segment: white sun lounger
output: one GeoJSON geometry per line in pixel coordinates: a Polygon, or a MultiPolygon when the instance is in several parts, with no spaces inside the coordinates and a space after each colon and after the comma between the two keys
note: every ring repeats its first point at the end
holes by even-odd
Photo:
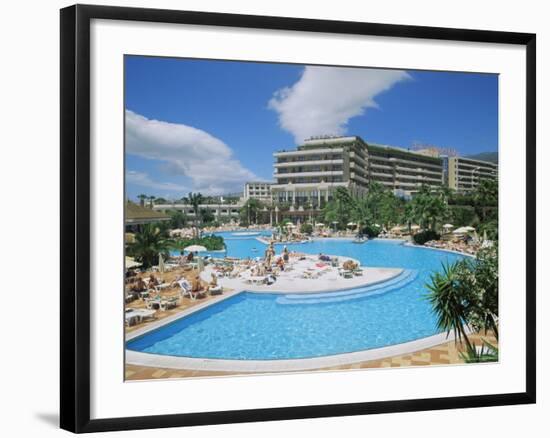
{"type": "Polygon", "coordinates": [[[190,284],[187,280],[183,279],[177,282],[182,290],[182,296],[188,296],[192,301],[196,300],[198,296],[206,294],[206,290],[201,290],[197,292],[192,292],[191,284],[190,284]]]}
{"type": "Polygon", "coordinates": [[[139,323],[145,319],[154,317],[156,310],[140,309],[127,309],[125,313],[125,323],[129,326],[139,323]]]}

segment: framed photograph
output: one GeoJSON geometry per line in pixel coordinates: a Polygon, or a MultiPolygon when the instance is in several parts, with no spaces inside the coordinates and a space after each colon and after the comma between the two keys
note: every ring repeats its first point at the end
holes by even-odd
{"type": "Polygon", "coordinates": [[[535,34],[179,11],[78,5],[61,9],[61,427],[74,433],[535,403],[535,34]]]}

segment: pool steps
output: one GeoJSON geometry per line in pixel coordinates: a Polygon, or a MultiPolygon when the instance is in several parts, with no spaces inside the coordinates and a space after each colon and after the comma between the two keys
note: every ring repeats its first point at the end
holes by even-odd
{"type": "Polygon", "coordinates": [[[415,280],[418,274],[418,270],[411,270],[407,269],[398,275],[387,281],[375,284],[342,291],[320,293],[308,294],[286,294],[276,299],[277,304],[289,305],[304,304],[313,304],[337,302],[350,300],[387,293],[401,288],[409,284],[415,280]]]}

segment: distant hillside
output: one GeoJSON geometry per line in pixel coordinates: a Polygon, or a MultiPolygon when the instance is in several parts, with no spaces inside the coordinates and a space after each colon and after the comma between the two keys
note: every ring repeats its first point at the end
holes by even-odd
{"type": "Polygon", "coordinates": [[[498,164],[498,152],[484,152],[476,154],[464,156],[467,158],[495,163],[498,164]]]}

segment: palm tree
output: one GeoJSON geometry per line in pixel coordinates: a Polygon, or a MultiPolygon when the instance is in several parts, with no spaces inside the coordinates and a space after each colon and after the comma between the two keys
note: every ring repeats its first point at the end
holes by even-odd
{"type": "Polygon", "coordinates": [[[352,216],[353,220],[357,222],[359,231],[372,222],[372,214],[369,203],[368,198],[360,198],[355,200],[352,212],[352,216]]]}
{"type": "Polygon", "coordinates": [[[485,179],[480,181],[473,195],[475,205],[480,209],[481,222],[485,222],[487,214],[487,207],[493,207],[498,206],[498,185],[497,181],[485,179]]]}
{"type": "Polygon", "coordinates": [[[423,230],[430,228],[435,231],[436,225],[445,215],[447,208],[442,197],[437,194],[432,192],[429,186],[423,185],[414,197],[412,201],[415,219],[418,220],[423,230]]]}
{"type": "Polygon", "coordinates": [[[199,192],[198,193],[194,193],[190,192],[187,198],[187,202],[193,206],[194,216],[195,216],[195,220],[196,222],[199,218],[199,207],[201,203],[202,203],[204,199],[203,195],[199,192]]]}
{"type": "Polygon", "coordinates": [[[148,195],[142,194],[141,194],[136,197],[140,200],[140,206],[144,207],[145,204],[145,200],[148,199],[148,195]]]}
{"type": "Polygon", "coordinates": [[[385,189],[383,185],[377,182],[372,182],[369,186],[368,192],[366,197],[366,201],[368,205],[370,210],[369,219],[374,222],[380,222],[380,211],[382,199],[385,195],[385,189]]]}
{"type": "Polygon", "coordinates": [[[171,216],[170,225],[171,228],[175,229],[184,227],[187,221],[187,217],[184,212],[177,210],[173,211],[172,211],[168,214],[171,216]]]}
{"type": "Polygon", "coordinates": [[[416,214],[412,202],[410,202],[406,204],[401,218],[401,222],[407,225],[409,234],[411,233],[411,227],[416,218],[416,214]]]}
{"type": "Polygon", "coordinates": [[[337,204],[338,220],[341,224],[345,225],[349,216],[352,207],[354,203],[352,197],[347,189],[343,187],[338,187],[335,193],[335,199],[337,204]]]}
{"type": "Polygon", "coordinates": [[[149,202],[149,206],[152,210],[153,206],[155,199],[158,199],[154,196],[149,196],[148,198],[149,202]]]}
{"type": "Polygon", "coordinates": [[[143,224],[139,232],[135,234],[135,242],[129,245],[129,253],[142,263],[144,268],[147,268],[157,263],[159,253],[168,253],[168,240],[157,224],[143,224]]]}
{"type": "Polygon", "coordinates": [[[245,203],[241,209],[240,212],[241,217],[243,220],[246,219],[246,221],[249,225],[253,222],[257,224],[260,213],[264,206],[260,200],[252,198],[249,198],[245,203]]]}
{"type": "Polygon", "coordinates": [[[429,291],[427,298],[430,302],[438,320],[437,323],[439,328],[448,332],[453,331],[455,338],[461,342],[464,340],[468,350],[474,349],[467,336],[464,326],[468,313],[466,294],[460,280],[459,270],[461,267],[460,261],[456,263],[443,265],[443,272],[436,272],[431,275],[431,283],[427,284],[429,291]]]}

